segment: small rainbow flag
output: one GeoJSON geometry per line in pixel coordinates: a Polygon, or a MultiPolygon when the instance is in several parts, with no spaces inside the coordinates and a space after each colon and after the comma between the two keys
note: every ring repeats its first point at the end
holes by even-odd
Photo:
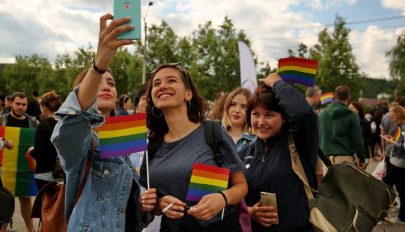
{"type": "Polygon", "coordinates": [[[399,144],[405,143],[404,142],[404,136],[402,134],[401,128],[397,126],[394,133],[393,139],[399,144]]]}
{"type": "Polygon", "coordinates": [[[304,85],[313,87],[315,82],[315,77],[317,70],[318,60],[312,60],[301,58],[290,57],[288,58],[283,58],[279,60],[278,72],[279,74],[285,82],[302,84],[304,85]]]}
{"type": "Polygon", "coordinates": [[[222,191],[228,188],[228,182],[230,170],[226,168],[222,168],[215,166],[198,163],[194,163],[186,200],[189,202],[197,202],[205,195],[218,192],[218,191],[222,191]]]}
{"type": "Polygon", "coordinates": [[[0,126],[0,136],[12,141],[14,146],[11,150],[6,149],[0,150],[0,166],[2,166],[2,175],[1,177],[5,188],[16,196],[35,196],[38,192],[34,177],[35,161],[31,156],[25,156],[30,146],[34,146],[35,134],[35,128],[28,128],[8,127],[0,126]]]}
{"type": "Polygon", "coordinates": [[[145,112],[140,114],[136,114],[123,116],[119,116],[109,117],[105,119],[105,124],[97,128],[98,133],[99,131],[100,147],[101,152],[100,155],[103,158],[126,155],[133,153],[147,150],[147,139],[146,116],[145,112]]]}
{"type": "Polygon", "coordinates": [[[321,105],[325,105],[326,104],[334,101],[334,93],[332,92],[328,92],[323,94],[322,95],[320,99],[321,103],[321,105]]]}

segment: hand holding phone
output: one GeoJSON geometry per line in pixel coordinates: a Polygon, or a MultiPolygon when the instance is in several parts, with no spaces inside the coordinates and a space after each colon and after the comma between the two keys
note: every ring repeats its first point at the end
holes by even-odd
{"type": "MultiPolygon", "coordinates": [[[[262,206],[270,206],[274,208],[274,210],[273,212],[278,214],[277,203],[276,195],[275,193],[261,192],[261,202],[262,206]]],[[[277,225],[279,223],[278,219],[278,215],[275,223],[272,223],[277,225]]]]}
{"type": "Polygon", "coordinates": [[[141,13],[140,0],[114,0],[114,19],[119,19],[125,17],[131,17],[131,21],[127,24],[134,26],[134,29],[130,31],[126,31],[122,33],[117,36],[117,39],[124,40],[124,39],[139,40],[141,39],[141,13]]]}

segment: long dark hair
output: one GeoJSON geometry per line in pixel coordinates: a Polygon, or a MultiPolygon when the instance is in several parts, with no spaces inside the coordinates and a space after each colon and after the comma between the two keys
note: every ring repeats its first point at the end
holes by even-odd
{"type": "Polygon", "coordinates": [[[190,76],[184,68],[178,64],[163,64],[153,71],[150,79],[148,82],[147,106],[146,110],[147,116],[147,126],[149,130],[149,142],[153,144],[153,142],[157,140],[161,142],[164,134],[168,133],[168,126],[163,115],[161,110],[160,110],[154,105],[151,92],[153,87],[152,84],[155,74],[159,71],[164,68],[170,68],[178,70],[181,74],[181,79],[186,88],[192,90],[192,97],[190,101],[190,105],[187,106],[188,110],[187,111],[188,119],[192,122],[197,123],[201,123],[204,121],[205,111],[205,105],[201,96],[198,90],[192,80],[190,76]]]}

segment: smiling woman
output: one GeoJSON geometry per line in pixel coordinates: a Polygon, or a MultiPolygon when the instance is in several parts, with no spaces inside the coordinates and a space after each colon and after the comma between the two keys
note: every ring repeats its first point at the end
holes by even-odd
{"type": "Polygon", "coordinates": [[[155,189],[149,189],[140,194],[139,178],[127,156],[121,156],[105,158],[101,158],[99,152],[100,147],[98,134],[93,128],[99,125],[115,110],[117,97],[116,84],[112,74],[107,68],[110,64],[117,49],[133,42],[128,40],[117,40],[116,37],[119,31],[126,31],[134,28],[123,24],[129,22],[128,18],[112,20],[112,15],[107,14],[100,17],[100,28],[98,49],[91,67],[80,73],[75,82],[74,88],[56,114],[60,119],[55,127],[51,139],[56,148],[66,175],[65,208],[65,215],[68,226],[68,231],[80,231],[84,230],[97,231],[140,231],[144,225],[141,220],[141,215],[153,209],[156,203],[155,189]],[[88,165],[89,163],[91,171],[89,175],[85,175],[88,165]],[[82,191],[80,195],[79,185],[84,184],[82,191]],[[113,21],[107,25],[107,20],[113,21]],[[81,196],[77,201],[76,196],[81,196]]]}
{"type": "MultiPolygon", "coordinates": [[[[230,169],[229,188],[221,193],[206,194],[201,200],[196,203],[186,201],[186,196],[194,163],[202,163],[216,166],[213,153],[205,140],[204,103],[190,77],[181,63],[160,65],[153,73],[149,83],[147,114],[147,125],[150,130],[149,137],[149,155],[150,185],[157,189],[159,198],[155,213],[159,215],[163,213],[160,231],[242,231],[236,215],[234,205],[240,202],[247,192],[247,186],[243,171],[243,165],[237,156],[235,147],[232,140],[224,129],[220,130],[221,136],[220,147],[221,153],[225,154],[223,167],[230,169]],[[225,207],[222,221],[221,213],[225,207]]],[[[145,178],[145,161],[141,169],[141,178],[145,178]]],[[[142,182],[145,187],[145,181],[142,182]]]]}

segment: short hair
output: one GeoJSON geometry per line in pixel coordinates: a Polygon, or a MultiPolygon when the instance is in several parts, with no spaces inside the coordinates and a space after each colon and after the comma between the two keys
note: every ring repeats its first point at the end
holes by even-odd
{"type": "Polygon", "coordinates": [[[49,111],[54,112],[55,112],[58,110],[62,103],[60,98],[53,89],[52,91],[50,91],[41,96],[39,100],[40,105],[49,109],[49,111]]]}
{"type": "Polygon", "coordinates": [[[337,100],[344,101],[348,100],[350,97],[350,90],[348,86],[338,86],[337,88],[336,86],[335,92],[335,96],[337,100]]]}
{"type": "Polygon", "coordinates": [[[275,93],[272,88],[267,86],[268,85],[260,85],[255,91],[254,93],[248,102],[247,110],[246,111],[246,115],[247,121],[250,127],[252,127],[251,122],[251,113],[255,108],[260,106],[266,109],[267,110],[277,112],[281,114],[283,118],[287,118],[287,116],[283,109],[280,105],[279,103],[279,99],[277,98],[275,93]]]}
{"type": "Polygon", "coordinates": [[[34,97],[38,97],[39,95],[39,94],[38,90],[34,90],[33,92],[32,90],[32,96],[34,97]]]}
{"type": "Polygon", "coordinates": [[[317,94],[319,93],[320,95],[322,92],[321,90],[318,86],[314,85],[313,87],[309,87],[307,88],[305,96],[308,97],[313,97],[317,94]]]}
{"type": "Polygon", "coordinates": [[[12,103],[13,101],[14,103],[14,101],[16,97],[24,99],[25,98],[27,98],[25,94],[26,93],[20,92],[16,92],[12,94],[10,99],[12,103]]]}
{"type": "Polygon", "coordinates": [[[390,106],[390,113],[395,114],[395,115],[400,121],[404,121],[405,119],[405,111],[404,107],[402,107],[399,103],[395,102],[393,102],[390,106]]]}

